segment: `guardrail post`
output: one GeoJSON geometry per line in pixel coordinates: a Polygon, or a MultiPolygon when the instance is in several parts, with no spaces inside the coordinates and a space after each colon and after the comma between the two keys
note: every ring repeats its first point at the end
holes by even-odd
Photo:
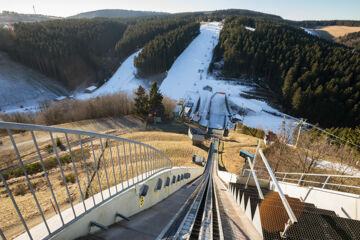
{"type": "Polygon", "coordinates": [[[14,206],[24,227],[28,235],[31,240],[33,239],[31,234],[23,217],[13,196],[10,189],[9,188],[5,179],[1,173],[0,172],[0,177],[3,182],[4,186],[6,189],[10,198],[11,199],[14,206]]]}
{"type": "Polygon", "coordinates": [[[326,180],[323,185],[322,188],[323,190],[325,188],[331,177],[330,174],[326,179],[326,180]]]}
{"type": "Polygon", "coordinates": [[[124,186],[123,182],[124,182],[122,174],[121,159],[120,159],[119,144],[117,140],[116,142],[116,146],[117,154],[119,165],[120,176],[122,188],[122,190],[124,190],[124,186]]]}
{"type": "Polygon", "coordinates": [[[301,183],[304,177],[304,175],[303,173],[299,179],[298,184],[299,185],[301,185],[301,183]]]}
{"type": "Polygon", "coordinates": [[[282,181],[283,183],[286,178],[287,174],[288,173],[285,173],[283,178],[282,181]]]}

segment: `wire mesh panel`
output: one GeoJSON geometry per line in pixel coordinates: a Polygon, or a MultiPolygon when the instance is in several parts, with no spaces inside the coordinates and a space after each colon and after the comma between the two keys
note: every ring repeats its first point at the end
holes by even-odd
{"type": "Polygon", "coordinates": [[[0,150],[0,211],[2,215],[0,219],[0,237],[13,238],[25,232],[30,239],[37,238],[32,236],[31,228],[37,225],[50,235],[75,219],[83,215],[106,200],[163,170],[171,168],[172,164],[169,158],[164,154],[151,146],[138,142],[109,135],[73,130],[33,125],[0,122],[0,128],[2,132],[0,150]]]}

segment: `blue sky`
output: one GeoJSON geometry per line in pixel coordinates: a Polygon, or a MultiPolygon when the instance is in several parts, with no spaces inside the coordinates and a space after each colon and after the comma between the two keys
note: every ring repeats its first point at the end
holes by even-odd
{"type": "Polygon", "coordinates": [[[279,15],[286,19],[299,20],[310,20],[316,19],[320,20],[339,19],[347,19],[360,20],[360,0],[265,0],[125,0],[32,0],[1,0],[0,11],[7,10],[23,13],[33,13],[33,4],[37,13],[41,14],[66,17],[82,12],[100,9],[125,9],[138,10],[176,12],[212,10],[233,8],[246,9],[279,15]]]}

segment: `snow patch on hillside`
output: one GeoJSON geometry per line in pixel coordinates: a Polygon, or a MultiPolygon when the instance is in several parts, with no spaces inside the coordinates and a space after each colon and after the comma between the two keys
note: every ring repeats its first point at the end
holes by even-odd
{"type": "Polygon", "coordinates": [[[245,29],[246,29],[253,32],[255,31],[255,28],[250,27],[246,26],[245,25],[245,29]]]}
{"type": "Polygon", "coordinates": [[[315,31],[305,28],[301,27],[305,32],[311,35],[319,37],[318,33],[315,31]]]}
{"type": "Polygon", "coordinates": [[[134,64],[134,58],[142,51],[140,50],[128,57],[121,65],[112,77],[98,89],[91,93],[81,93],[76,95],[76,98],[81,99],[86,99],[93,98],[99,96],[113,94],[120,92],[127,92],[132,94],[134,90],[138,88],[139,85],[141,85],[146,88],[147,88],[146,84],[140,79],[136,78],[137,70],[134,64]]]}
{"type": "Polygon", "coordinates": [[[64,87],[54,80],[47,77],[31,69],[13,61],[4,53],[0,53],[0,110],[6,113],[36,111],[39,102],[45,100],[55,100],[58,96],[68,95],[68,93],[64,87]]]}

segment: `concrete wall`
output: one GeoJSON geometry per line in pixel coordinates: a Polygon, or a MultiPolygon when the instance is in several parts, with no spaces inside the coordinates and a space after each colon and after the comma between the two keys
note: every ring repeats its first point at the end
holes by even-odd
{"type": "MultiPolygon", "coordinates": [[[[200,167],[174,167],[174,168],[163,171],[121,193],[110,198],[77,219],[74,220],[71,208],[62,211],[62,215],[65,223],[72,221],[73,222],[57,233],[49,238],[52,239],[74,239],[86,235],[99,229],[95,227],[90,228],[90,221],[94,221],[103,225],[108,226],[123,219],[115,217],[116,212],[129,217],[149,208],[163,200],[189,182],[200,176],[204,169],[200,167]],[[140,204],[140,198],[141,190],[144,185],[148,186],[147,195],[144,197],[142,206],[140,204]],[[191,173],[189,178],[177,181],[178,176],[186,173],[191,173]],[[163,180],[161,190],[155,190],[159,179],[163,180]],[[165,188],[166,178],[170,177],[170,186],[165,188]],[[172,179],[174,175],[176,178],[176,182],[172,185],[172,179]]],[[[43,223],[29,229],[34,239],[42,239],[49,235],[43,223]]],[[[61,227],[61,222],[59,216],[57,215],[46,220],[52,232],[61,227]]],[[[82,202],[74,206],[76,212],[83,213],[85,210],[79,211],[82,206],[82,202]]],[[[25,233],[16,238],[18,240],[29,239],[28,235],[25,233]]],[[[101,202],[101,192],[95,195],[96,202],[101,202]]],[[[109,195],[109,190],[107,189],[102,192],[106,200],[109,195]]],[[[89,205],[93,199],[90,198],[85,200],[85,204],[89,205]]],[[[115,187],[111,187],[110,192],[115,193],[115,187]]],[[[117,187],[121,188],[120,183],[117,187]]]]}
{"type": "MultiPolygon", "coordinates": [[[[300,187],[296,184],[280,182],[280,186],[284,193],[290,196],[290,197],[299,198],[303,201],[309,203],[313,203],[316,207],[320,208],[334,211],[338,216],[346,218],[350,218],[356,220],[360,220],[360,196],[358,195],[319,188],[313,187],[300,187]]],[[[270,185],[270,189],[276,191],[275,185],[272,182],[270,185]]]]}
{"type": "Polygon", "coordinates": [[[219,178],[228,186],[230,182],[231,183],[236,183],[237,181],[237,175],[235,174],[230,173],[225,171],[221,171],[219,169],[217,173],[219,178]]]}
{"type": "MultiPolygon", "coordinates": [[[[174,168],[158,174],[157,174],[145,182],[137,185],[109,201],[96,208],[67,227],[50,239],[73,239],[88,234],[90,221],[94,221],[102,224],[106,226],[113,224],[115,221],[115,213],[118,212],[126,216],[131,216],[152,206],[161,201],[176,191],[184,185],[202,174],[204,168],[174,168]],[[186,173],[191,173],[190,178],[181,180],[181,181],[174,184],[170,181],[170,187],[164,187],[167,176],[171,181],[173,176],[177,176],[186,173]],[[147,195],[145,196],[143,205],[140,208],[139,201],[140,197],[139,196],[141,187],[146,184],[149,187],[147,195]],[[154,190],[159,178],[162,178],[162,189],[158,191],[154,190]]],[[[118,222],[121,219],[117,218],[118,222]]]]}

